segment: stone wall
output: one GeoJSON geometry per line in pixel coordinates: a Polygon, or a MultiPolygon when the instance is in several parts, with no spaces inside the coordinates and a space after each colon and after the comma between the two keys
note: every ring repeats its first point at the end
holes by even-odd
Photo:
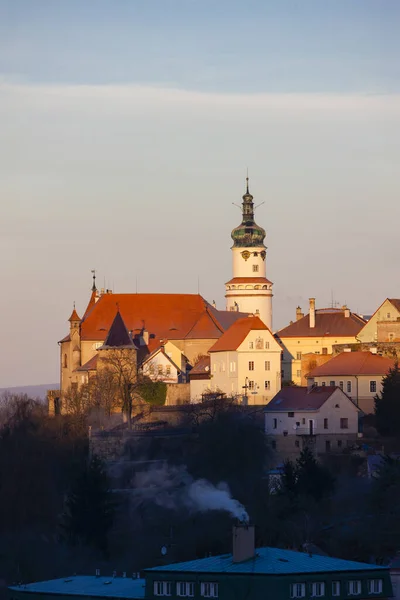
{"type": "Polygon", "coordinates": [[[341,344],[333,345],[332,350],[334,356],[340,353],[345,351],[345,349],[349,349],[353,352],[360,351],[369,351],[373,348],[377,348],[377,354],[390,358],[396,357],[400,358],[400,343],[396,342],[369,342],[367,343],[341,344]]]}
{"type": "Polygon", "coordinates": [[[190,383],[177,383],[175,384],[167,384],[166,406],[172,406],[185,404],[190,402],[190,383]]]}

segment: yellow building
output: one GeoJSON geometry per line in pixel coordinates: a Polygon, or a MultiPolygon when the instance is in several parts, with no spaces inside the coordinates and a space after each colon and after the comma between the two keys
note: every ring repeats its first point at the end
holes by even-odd
{"type": "Polygon", "coordinates": [[[359,341],[363,343],[386,342],[400,342],[400,299],[386,299],[376,311],[360,331],[357,337],[359,341]]]}
{"type": "Polygon", "coordinates": [[[304,315],[299,306],[296,311],[296,321],[276,333],[276,337],[283,349],[282,376],[282,381],[293,381],[297,386],[302,384],[302,358],[309,353],[325,355],[332,355],[332,346],[338,344],[353,344],[358,342],[357,336],[366,323],[364,319],[351,311],[345,306],[341,308],[331,308],[315,309],[315,298],[309,298],[309,314],[304,315]]]}

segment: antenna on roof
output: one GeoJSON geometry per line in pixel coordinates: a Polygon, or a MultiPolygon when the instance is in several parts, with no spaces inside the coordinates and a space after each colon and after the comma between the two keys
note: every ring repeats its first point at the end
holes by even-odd
{"type": "Polygon", "coordinates": [[[138,279],[136,275],[135,279],[136,285],[136,295],[138,292],[138,279]]]}

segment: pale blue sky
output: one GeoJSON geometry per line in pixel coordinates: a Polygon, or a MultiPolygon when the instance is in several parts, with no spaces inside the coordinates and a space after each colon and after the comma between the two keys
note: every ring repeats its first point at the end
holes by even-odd
{"type": "Polygon", "coordinates": [[[386,296],[399,297],[398,260],[400,126],[399,53],[400,5],[397,0],[234,1],[218,0],[0,0],[0,196],[1,200],[0,245],[2,337],[5,342],[0,351],[0,386],[55,382],[58,377],[57,340],[64,336],[73,300],[82,314],[90,289],[90,268],[97,267],[100,281],[120,292],[134,291],[137,276],[140,292],[196,292],[198,276],[202,295],[224,308],[224,282],[231,278],[230,231],[241,219],[232,202],[240,203],[247,165],[256,202],[266,202],[257,210],[257,220],[267,231],[267,274],[274,282],[274,328],[283,327],[294,315],[297,303],[306,308],[308,296],[317,296],[317,306],[329,305],[332,289],[337,300],[360,312],[371,313],[386,296]]]}

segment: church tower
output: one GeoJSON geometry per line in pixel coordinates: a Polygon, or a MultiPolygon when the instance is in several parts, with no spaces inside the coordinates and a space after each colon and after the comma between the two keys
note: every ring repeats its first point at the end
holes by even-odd
{"type": "Polygon", "coordinates": [[[272,282],[266,278],[266,248],[264,241],[266,234],[265,230],[256,224],[254,218],[254,208],[253,197],[249,192],[249,181],[246,177],[246,192],[243,197],[242,208],[242,223],[232,231],[231,236],[233,240],[232,252],[233,266],[233,278],[225,284],[226,292],[227,310],[252,313],[258,316],[272,330],[272,282]]]}

